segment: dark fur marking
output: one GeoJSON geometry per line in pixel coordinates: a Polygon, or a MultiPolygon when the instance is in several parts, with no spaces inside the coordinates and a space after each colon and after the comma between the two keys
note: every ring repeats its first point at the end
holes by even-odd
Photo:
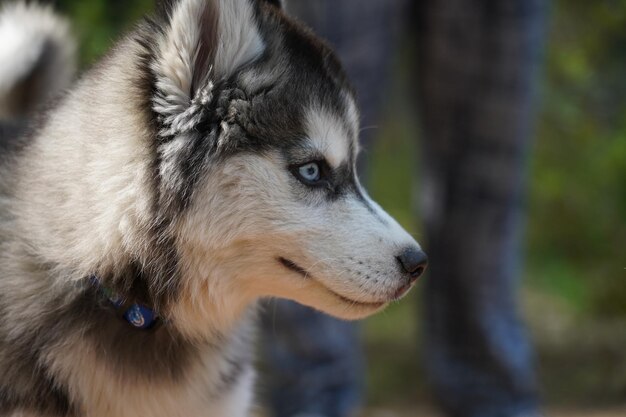
{"type": "Polygon", "coordinates": [[[20,138],[27,130],[25,123],[13,122],[4,122],[0,122],[0,155],[4,156],[8,153],[13,151],[19,149],[21,142],[20,138]]]}
{"type": "Polygon", "coordinates": [[[48,101],[38,108],[38,111],[28,117],[32,117],[28,120],[8,121],[2,121],[0,124],[0,163],[6,162],[16,157],[22,152],[31,144],[33,139],[37,134],[48,122],[49,116],[65,99],[67,92],[62,92],[48,101]]]}
{"type": "Polygon", "coordinates": [[[248,365],[247,363],[242,363],[242,361],[230,358],[226,358],[229,370],[220,372],[220,383],[217,389],[218,392],[225,392],[236,384],[240,379],[248,365]]]}
{"type": "MultiPolygon", "coordinates": [[[[116,312],[109,303],[103,300],[98,301],[98,295],[88,290],[83,298],[74,305],[75,313],[90,317],[89,327],[85,332],[86,337],[106,359],[108,365],[118,374],[130,377],[140,375],[150,380],[169,380],[178,381],[183,378],[194,358],[197,351],[194,346],[169,326],[163,325],[156,331],[139,331],[116,317],[116,312]]],[[[75,321],[74,325],[77,329],[82,324],[75,321]]]]}
{"type": "Polygon", "coordinates": [[[194,92],[203,87],[201,83],[210,68],[215,56],[219,42],[217,30],[219,25],[218,20],[219,14],[217,8],[220,6],[213,2],[206,2],[204,11],[200,17],[200,23],[201,32],[200,41],[201,45],[205,45],[205,47],[199,48],[195,63],[193,80],[190,91],[194,92]],[[210,45],[212,47],[206,47],[210,45]]]}
{"type": "MultiPolygon", "coordinates": [[[[22,409],[35,411],[44,415],[71,417],[77,415],[77,410],[70,401],[67,388],[51,376],[44,359],[45,355],[44,347],[50,348],[58,339],[59,335],[44,324],[35,329],[25,329],[23,335],[7,340],[0,340],[0,354],[3,358],[0,385],[0,411],[9,412],[22,409]]],[[[57,329],[60,323],[55,323],[57,329]]]]}
{"type": "MultiPolygon", "coordinates": [[[[10,387],[4,387],[0,385],[0,415],[6,415],[18,410],[33,411],[39,414],[53,416],[72,417],[78,415],[72,404],[70,403],[68,393],[58,388],[54,382],[49,380],[41,373],[34,373],[32,378],[40,378],[41,383],[34,386],[27,392],[17,393],[10,387]]],[[[9,377],[9,375],[5,375],[2,377],[9,377]]]]}
{"type": "Polygon", "coordinates": [[[156,16],[161,19],[165,21],[169,20],[174,7],[180,0],[157,0],[155,6],[156,16]]]}
{"type": "Polygon", "coordinates": [[[365,196],[362,188],[355,183],[353,189],[356,197],[378,221],[387,226],[389,221],[380,216],[379,212],[374,208],[370,202],[365,196]]]}
{"type": "Polygon", "coordinates": [[[151,251],[146,259],[136,259],[133,264],[128,266],[129,272],[125,275],[141,282],[124,285],[126,288],[135,287],[143,287],[148,289],[148,304],[157,308],[163,308],[175,301],[179,297],[178,279],[173,279],[178,273],[178,257],[175,247],[174,239],[167,232],[170,224],[179,211],[163,203],[169,199],[164,193],[163,179],[160,175],[161,158],[159,154],[157,137],[160,126],[157,115],[152,109],[152,100],[156,92],[156,78],[151,66],[155,59],[157,46],[154,42],[158,35],[163,33],[165,22],[156,17],[147,19],[139,25],[129,41],[137,43],[141,48],[140,54],[137,58],[137,67],[134,93],[138,101],[137,112],[143,115],[144,122],[147,127],[146,135],[152,156],[151,167],[153,172],[151,176],[154,200],[152,202],[154,222],[148,239],[152,240],[149,244],[151,251]]]}
{"type": "MultiPolygon", "coordinates": [[[[291,74],[293,85],[298,85],[302,91],[302,98],[318,97],[319,102],[330,107],[329,110],[337,114],[344,114],[345,110],[343,98],[340,93],[346,90],[351,91],[350,85],[338,59],[329,47],[310,32],[286,20],[283,29],[284,45],[289,56],[293,73],[291,74]]],[[[299,101],[294,103],[299,106],[307,101],[299,101]]]]}
{"type": "MultiPolygon", "coordinates": [[[[259,28],[267,46],[265,53],[257,60],[240,69],[227,80],[218,83],[214,86],[212,101],[207,105],[206,118],[197,128],[197,133],[189,139],[189,147],[182,149],[178,158],[178,169],[174,178],[169,179],[156,175],[160,182],[161,203],[170,202],[169,212],[174,213],[184,211],[191,203],[196,185],[206,172],[211,163],[217,163],[235,153],[251,151],[258,154],[266,150],[284,148],[304,139],[305,133],[302,103],[310,102],[312,96],[338,114],[345,114],[346,110],[342,92],[351,89],[337,59],[329,47],[315,38],[312,33],[295,24],[274,7],[267,6],[262,2],[256,2],[255,18],[260,21],[259,28]],[[247,96],[240,84],[240,74],[247,72],[275,71],[278,66],[284,73],[270,85],[247,96]],[[228,133],[224,132],[221,127],[224,123],[229,126],[228,133]],[[218,140],[225,145],[217,151],[216,144],[218,140]],[[286,68],[283,62],[290,62],[286,68]],[[292,88],[297,84],[299,89],[292,88]]],[[[152,37],[149,33],[142,42],[152,46],[152,37]]],[[[337,198],[342,194],[340,188],[334,188],[332,194],[337,198]]],[[[153,78],[149,91],[154,92],[156,88],[153,78]]],[[[146,66],[145,71],[151,74],[151,68],[146,66]]],[[[158,59],[152,50],[153,59],[158,59]]]]}
{"type": "Polygon", "coordinates": [[[281,8],[283,7],[283,3],[282,0],[260,0],[275,7],[281,8]]]}
{"type": "MultiPolygon", "coordinates": [[[[324,186],[309,186],[313,189],[324,190],[328,202],[336,201],[351,194],[359,192],[355,172],[355,168],[353,163],[347,161],[334,169],[324,160],[321,167],[323,176],[325,179],[324,186]]],[[[297,176],[297,166],[311,161],[318,161],[324,159],[324,155],[311,150],[311,148],[306,146],[302,146],[302,143],[296,143],[282,149],[282,156],[287,161],[294,176],[297,176]]]]}
{"type": "Polygon", "coordinates": [[[46,79],[46,74],[49,70],[51,62],[58,53],[59,45],[48,39],[41,48],[41,52],[32,65],[30,72],[26,74],[19,80],[13,84],[11,89],[7,92],[2,92],[6,97],[7,104],[9,105],[8,112],[14,117],[27,117],[41,105],[39,101],[46,97],[41,93],[47,90],[46,83],[50,81],[46,79]]]}
{"type": "Polygon", "coordinates": [[[333,185],[328,194],[328,198],[330,201],[334,201],[342,197],[346,196],[355,185],[353,182],[354,174],[352,166],[346,163],[333,170],[332,181],[333,185]]]}

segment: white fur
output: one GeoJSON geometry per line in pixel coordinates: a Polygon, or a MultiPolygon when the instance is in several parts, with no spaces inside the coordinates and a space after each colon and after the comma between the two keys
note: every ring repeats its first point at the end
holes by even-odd
{"type": "Polygon", "coordinates": [[[174,381],[166,379],[152,380],[139,377],[132,383],[117,384],[118,375],[102,356],[103,352],[98,352],[91,346],[83,341],[65,341],[64,356],[55,356],[52,369],[72,383],[70,387],[72,398],[87,417],[122,417],[129,416],[174,417],[247,417],[252,401],[252,388],[254,381],[254,371],[250,368],[245,369],[237,384],[224,393],[219,391],[213,382],[220,380],[220,375],[227,365],[223,358],[223,352],[214,352],[208,347],[204,349],[205,353],[197,359],[182,381],[174,381]]]}
{"type": "Polygon", "coordinates": [[[265,47],[253,16],[253,11],[249,0],[218,0],[219,24],[218,36],[220,40],[217,51],[214,65],[216,76],[220,78],[231,74],[240,67],[261,55],[265,47]]]}
{"type": "Polygon", "coordinates": [[[28,4],[22,1],[0,5],[0,73],[0,117],[7,116],[5,108],[6,104],[2,100],[18,82],[28,75],[46,48],[53,44],[57,49],[57,53],[52,58],[53,62],[48,63],[50,69],[46,79],[45,93],[35,99],[42,101],[69,85],[74,73],[75,42],[71,35],[68,22],[54,13],[50,7],[33,4],[28,4]]]}
{"type": "Polygon", "coordinates": [[[144,230],[150,226],[149,164],[150,152],[142,118],[137,109],[140,104],[128,98],[127,91],[135,81],[129,76],[129,69],[136,65],[132,57],[133,43],[126,46],[131,52],[108,66],[107,73],[100,79],[83,79],[57,110],[41,133],[43,139],[33,142],[29,156],[18,167],[14,177],[19,179],[15,211],[17,227],[30,241],[45,260],[72,268],[60,274],[66,279],[81,279],[98,265],[109,265],[110,269],[133,253],[143,250],[144,230]]]}
{"type": "MultiPolygon", "coordinates": [[[[226,320],[234,320],[245,306],[262,296],[288,298],[347,319],[362,318],[384,307],[393,297],[401,282],[396,256],[407,246],[418,246],[412,237],[378,206],[366,197],[374,213],[354,196],[331,202],[325,201],[325,197],[305,196],[293,193],[293,177],[285,168],[279,154],[271,156],[242,155],[231,158],[226,165],[218,167],[209,173],[190,215],[181,220],[179,233],[189,252],[185,282],[194,298],[195,310],[179,311],[176,315],[180,323],[190,311],[200,316],[204,313],[215,318],[217,313],[226,320]],[[285,268],[277,261],[277,257],[289,258],[311,273],[307,280],[285,268]]],[[[191,333],[203,331],[198,324],[202,320],[188,320],[192,325],[188,329],[191,333]]],[[[325,146],[325,157],[330,158],[329,149],[348,155],[347,150],[325,146]]],[[[347,149],[348,139],[338,139],[347,149]]],[[[311,149],[317,151],[311,139],[311,149]]]]}
{"type": "Polygon", "coordinates": [[[316,106],[311,106],[305,115],[308,137],[316,150],[325,156],[330,165],[335,168],[348,161],[349,153],[349,144],[351,140],[347,129],[338,115],[334,115],[323,108],[316,106]]]}
{"type": "Polygon", "coordinates": [[[157,87],[161,94],[156,97],[154,107],[155,111],[164,117],[163,123],[170,127],[164,131],[162,135],[170,135],[187,132],[196,125],[202,114],[202,106],[210,100],[213,83],[227,77],[243,65],[253,60],[262,54],[264,46],[254,18],[250,0],[183,0],[177,4],[172,14],[169,30],[160,42],[160,51],[161,57],[154,69],[157,76],[157,87]],[[214,55],[214,59],[208,68],[197,68],[198,57],[203,54],[214,55]],[[192,91],[193,79],[202,79],[199,91],[192,91]],[[202,27],[207,22],[217,24],[216,28],[202,27]],[[208,46],[206,39],[215,39],[217,44],[208,46]],[[212,18],[202,20],[205,14],[212,18]],[[195,74],[199,69],[203,74],[195,74]]]}

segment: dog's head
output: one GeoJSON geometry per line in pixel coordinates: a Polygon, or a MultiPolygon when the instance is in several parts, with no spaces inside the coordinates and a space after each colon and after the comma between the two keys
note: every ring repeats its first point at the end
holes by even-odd
{"type": "Polygon", "coordinates": [[[259,297],[279,297],[291,299],[345,319],[364,318],[403,296],[426,267],[426,257],[412,237],[368,197],[358,181],[354,167],[358,149],[359,121],[354,95],[339,62],[329,47],[284,14],[278,1],[246,0],[177,0],[164,6],[165,19],[155,40],[157,54],[151,66],[155,78],[152,105],[158,122],[157,145],[162,207],[175,213],[175,238],[186,279],[184,286],[195,297],[194,306],[207,302],[235,310],[259,297]]]}

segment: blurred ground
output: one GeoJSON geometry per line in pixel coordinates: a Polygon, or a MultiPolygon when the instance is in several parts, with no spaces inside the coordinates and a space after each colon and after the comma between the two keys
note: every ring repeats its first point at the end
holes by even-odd
{"type": "MultiPolygon", "coordinates": [[[[536,290],[531,287],[523,290],[523,310],[529,324],[531,336],[536,345],[539,378],[545,403],[557,409],[579,408],[584,409],[614,409],[623,410],[621,417],[626,417],[626,320],[593,319],[578,313],[557,297],[536,290]]],[[[423,339],[421,333],[420,295],[419,288],[409,299],[390,308],[381,315],[368,320],[364,331],[369,361],[368,376],[368,400],[371,406],[383,408],[391,403],[405,409],[431,403],[421,359],[420,347],[423,339]]]]}
{"type": "MultiPolygon", "coordinates": [[[[582,410],[550,409],[546,410],[545,417],[626,417],[626,408],[617,408],[610,410],[582,410]]],[[[366,413],[362,417],[438,417],[439,415],[431,410],[425,409],[399,410],[391,410],[377,409],[366,413]]]]}

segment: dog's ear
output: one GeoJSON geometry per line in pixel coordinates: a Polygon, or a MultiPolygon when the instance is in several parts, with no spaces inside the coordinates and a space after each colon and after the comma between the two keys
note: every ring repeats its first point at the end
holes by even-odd
{"type": "MultiPolygon", "coordinates": [[[[157,56],[152,67],[156,77],[156,93],[154,109],[170,126],[180,115],[184,115],[185,125],[192,126],[188,116],[192,116],[190,108],[197,104],[205,104],[209,98],[213,84],[228,78],[244,65],[260,57],[264,50],[264,44],[257,25],[253,3],[249,0],[165,0],[160,3],[161,12],[165,14],[165,26],[157,47],[157,56]]],[[[176,129],[183,128],[180,120],[176,129]]]]}
{"type": "Polygon", "coordinates": [[[211,151],[230,142],[220,135],[222,125],[217,122],[205,123],[216,109],[209,110],[216,102],[217,86],[221,81],[227,80],[246,64],[253,62],[263,54],[265,47],[258,26],[255,0],[165,0],[161,3],[159,20],[153,23],[160,25],[156,39],[147,39],[146,44],[153,44],[151,70],[154,80],[152,95],[152,108],[159,123],[156,141],[159,157],[160,193],[162,200],[160,206],[165,210],[183,207],[189,202],[194,183],[202,171],[199,167],[211,151]]]}

